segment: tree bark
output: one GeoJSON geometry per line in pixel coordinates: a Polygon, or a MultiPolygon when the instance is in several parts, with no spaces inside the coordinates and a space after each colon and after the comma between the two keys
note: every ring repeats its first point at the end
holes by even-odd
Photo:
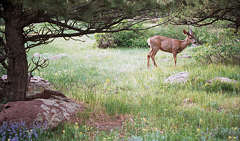
{"type": "Polygon", "coordinates": [[[9,14],[5,20],[6,43],[6,47],[8,52],[8,60],[7,58],[8,64],[7,72],[8,78],[8,84],[6,90],[6,97],[8,101],[18,101],[25,100],[27,87],[28,79],[28,74],[27,76],[28,71],[27,58],[25,49],[24,44],[25,43],[23,33],[23,27],[21,26],[21,22],[20,15],[16,14],[17,12],[13,10],[13,11],[9,12],[9,14]]]}

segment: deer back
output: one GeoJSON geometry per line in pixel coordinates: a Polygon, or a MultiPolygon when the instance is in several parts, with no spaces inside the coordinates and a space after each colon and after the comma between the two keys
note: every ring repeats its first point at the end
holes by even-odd
{"type": "Polygon", "coordinates": [[[158,50],[159,49],[163,51],[172,53],[173,51],[177,51],[177,53],[180,48],[181,42],[182,41],[175,39],[169,38],[164,36],[160,36],[156,35],[157,36],[154,36],[150,38],[149,39],[148,41],[151,48],[158,50]]]}

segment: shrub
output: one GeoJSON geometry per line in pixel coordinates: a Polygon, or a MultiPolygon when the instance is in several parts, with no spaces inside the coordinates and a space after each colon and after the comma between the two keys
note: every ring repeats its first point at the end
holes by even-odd
{"type": "Polygon", "coordinates": [[[95,40],[96,38],[98,48],[104,48],[102,49],[109,48],[115,48],[116,46],[115,41],[112,34],[110,33],[102,33],[100,34],[95,34],[95,40]]]}
{"type": "Polygon", "coordinates": [[[239,36],[236,35],[230,30],[218,28],[210,30],[210,29],[206,27],[204,28],[200,28],[196,30],[196,33],[199,38],[199,39],[203,44],[200,46],[194,49],[195,52],[194,57],[197,62],[206,63],[232,63],[237,64],[235,63],[240,63],[239,59],[240,59],[239,53],[240,55],[240,49],[239,36]]]}
{"type": "MultiPolygon", "coordinates": [[[[95,37],[96,40],[99,48],[114,48],[119,47],[140,48],[148,47],[147,42],[148,37],[149,33],[148,31],[136,31],[133,30],[129,31],[124,31],[113,33],[96,34],[95,37]]],[[[137,29],[138,28],[142,28],[143,26],[142,24],[138,24],[133,27],[133,28],[137,29]]]]}

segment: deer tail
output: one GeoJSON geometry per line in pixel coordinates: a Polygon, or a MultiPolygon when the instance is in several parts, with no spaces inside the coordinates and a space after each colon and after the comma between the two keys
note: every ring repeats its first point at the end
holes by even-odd
{"type": "Polygon", "coordinates": [[[150,46],[150,37],[147,41],[149,48],[150,46]]]}

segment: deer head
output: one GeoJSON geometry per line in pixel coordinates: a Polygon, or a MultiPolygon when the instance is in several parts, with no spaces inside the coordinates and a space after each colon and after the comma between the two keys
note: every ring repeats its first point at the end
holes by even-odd
{"type": "Polygon", "coordinates": [[[190,28],[189,32],[188,33],[184,28],[183,33],[187,35],[186,41],[187,39],[187,41],[192,43],[193,44],[197,44],[197,41],[194,35],[194,34],[190,28]]]}

